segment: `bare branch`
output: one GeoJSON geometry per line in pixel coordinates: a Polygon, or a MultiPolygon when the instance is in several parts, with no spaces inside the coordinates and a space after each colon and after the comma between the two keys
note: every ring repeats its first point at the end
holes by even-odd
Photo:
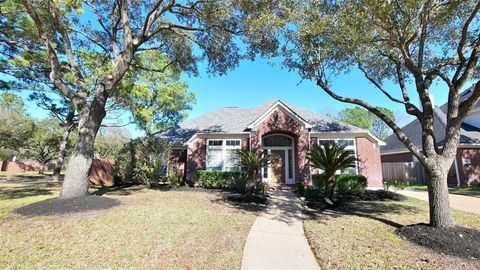
{"type": "Polygon", "coordinates": [[[426,162],[427,158],[409,139],[400,127],[393,121],[387,116],[378,109],[370,104],[362,100],[354,98],[350,98],[341,96],[333,92],[325,81],[321,79],[317,79],[317,85],[320,87],[328,94],[333,98],[339,101],[346,103],[355,104],[360,106],[366,109],[374,114],[385,122],[394,132],[402,143],[419,159],[426,162]]]}

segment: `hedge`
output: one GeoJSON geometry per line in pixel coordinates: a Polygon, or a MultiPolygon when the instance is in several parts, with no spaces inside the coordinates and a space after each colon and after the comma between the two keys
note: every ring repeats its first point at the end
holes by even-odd
{"type": "Polygon", "coordinates": [[[200,186],[204,188],[211,189],[223,189],[234,190],[241,193],[245,192],[246,188],[245,172],[220,171],[206,170],[196,170],[196,178],[200,186]]]}
{"type": "MultiPolygon", "coordinates": [[[[364,192],[367,186],[368,182],[366,177],[361,175],[349,174],[337,174],[336,177],[336,183],[335,192],[342,195],[355,195],[360,194],[364,192]]],[[[322,194],[325,189],[325,184],[326,182],[324,174],[317,174],[312,176],[313,186],[322,194]]]]}

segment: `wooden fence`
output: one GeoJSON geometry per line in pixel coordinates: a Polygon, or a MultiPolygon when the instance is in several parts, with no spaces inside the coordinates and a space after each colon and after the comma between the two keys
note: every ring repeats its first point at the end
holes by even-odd
{"type": "Polygon", "coordinates": [[[425,184],[425,174],[422,165],[418,162],[398,162],[394,163],[382,163],[382,169],[383,177],[384,181],[400,180],[406,182],[410,184],[425,184]]]}

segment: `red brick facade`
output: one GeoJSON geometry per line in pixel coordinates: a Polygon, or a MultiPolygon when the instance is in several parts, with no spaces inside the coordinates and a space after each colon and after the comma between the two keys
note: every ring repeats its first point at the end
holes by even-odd
{"type": "Polygon", "coordinates": [[[380,156],[380,147],[368,139],[364,137],[357,137],[356,140],[357,153],[359,174],[364,175],[368,180],[368,187],[382,187],[383,183],[382,170],[380,156]]]}
{"type": "MultiPolygon", "coordinates": [[[[311,178],[310,175],[317,172],[310,168],[306,155],[311,148],[317,144],[317,136],[310,137],[308,128],[305,124],[293,117],[281,108],[276,108],[273,112],[260,122],[255,125],[250,132],[247,139],[243,134],[241,141],[242,149],[250,149],[260,154],[262,150],[262,141],[266,135],[275,134],[283,134],[291,136],[294,141],[294,159],[295,181],[303,181],[308,184],[311,178]]],[[[172,151],[171,163],[176,165],[186,182],[192,184],[195,182],[195,170],[206,169],[206,147],[207,139],[203,138],[195,138],[189,144],[187,149],[180,149],[172,151]]],[[[359,173],[367,177],[369,186],[374,187],[378,187],[382,185],[382,174],[379,148],[378,143],[373,142],[362,135],[356,138],[357,154],[359,161],[359,173]]],[[[227,136],[232,139],[232,134],[227,136]]]]}
{"type": "Polygon", "coordinates": [[[282,110],[278,109],[261,122],[255,129],[251,131],[251,149],[259,154],[261,153],[262,147],[262,140],[265,135],[277,133],[289,135],[294,138],[295,170],[295,175],[297,180],[308,181],[309,179],[309,167],[306,158],[306,154],[309,149],[308,142],[308,132],[303,125],[295,120],[282,110]]]}

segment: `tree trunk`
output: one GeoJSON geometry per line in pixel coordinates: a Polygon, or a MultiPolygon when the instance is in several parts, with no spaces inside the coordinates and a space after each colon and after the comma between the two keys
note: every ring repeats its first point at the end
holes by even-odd
{"type": "Polygon", "coordinates": [[[446,228],[453,227],[454,225],[449,202],[449,196],[447,179],[450,166],[448,166],[449,162],[446,166],[442,165],[445,162],[437,162],[429,166],[425,166],[426,172],[428,179],[429,210],[430,214],[430,225],[436,227],[442,228],[446,228]]]}
{"type": "Polygon", "coordinates": [[[59,151],[57,159],[55,163],[55,165],[52,177],[52,181],[57,183],[60,179],[60,173],[64,162],[68,140],[72,127],[71,125],[66,127],[60,141],[59,151]]]}
{"type": "Polygon", "coordinates": [[[80,118],[78,130],[78,138],[72,154],[69,159],[60,197],[61,199],[80,197],[87,195],[89,184],[89,175],[91,166],[93,161],[94,149],[93,150],[96,135],[105,114],[105,112],[102,107],[102,112],[92,112],[85,116],[80,118]]]}

